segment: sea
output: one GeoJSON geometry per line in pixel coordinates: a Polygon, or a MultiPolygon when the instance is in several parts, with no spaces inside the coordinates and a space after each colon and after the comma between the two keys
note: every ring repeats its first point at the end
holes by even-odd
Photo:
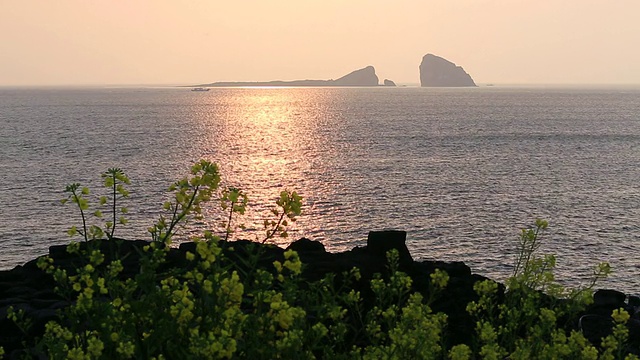
{"type": "MultiPolygon", "coordinates": [[[[129,197],[118,202],[129,209],[127,225],[117,225],[115,236],[133,239],[151,239],[147,230],[163,213],[162,204],[171,197],[168,186],[188,174],[191,165],[203,158],[218,164],[222,175],[221,188],[236,187],[249,196],[247,213],[232,219],[233,239],[264,240],[264,220],[273,218],[271,211],[281,191],[288,189],[303,196],[303,214],[289,225],[289,237],[269,240],[282,246],[303,237],[322,242],[328,251],[338,252],[365,245],[369,231],[392,229],[407,231],[407,244],[415,260],[464,261],[476,273],[502,281],[511,275],[522,229],[530,228],[538,218],[549,221],[549,228],[540,235],[539,253],[557,255],[556,279],[571,288],[588,284],[598,263],[609,262],[614,272],[595,286],[640,294],[640,87],[483,86],[475,88],[380,87],[376,88],[216,88],[202,93],[179,87],[97,88],[0,88],[0,269],[9,269],[46,253],[51,245],[69,243],[68,228],[83,224],[78,210],[71,204],[61,204],[67,184],[79,183],[90,188],[90,208],[108,214],[108,207],[99,205],[98,196],[110,194],[102,185],[101,174],[113,166],[121,169],[130,177],[129,197]]],[[[191,222],[175,236],[175,244],[186,241],[208,229],[222,235],[226,216],[215,199],[203,208],[204,220],[191,222]]],[[[88,215],[89,224],[103,225],[105,220],[88,215]]]]}

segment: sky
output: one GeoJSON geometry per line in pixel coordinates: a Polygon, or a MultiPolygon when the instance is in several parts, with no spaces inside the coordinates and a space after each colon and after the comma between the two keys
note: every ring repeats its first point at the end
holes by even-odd
{"type": "Polygon", "coordinates": [[[399,83],[419,83],[419,64],[424,54],[431,53],[443,57],[463,67],[478,84],[640,84],[640,0],[234,0],[0,0],[0,86],[117,85],[182,85],[226,81],[254,81],[337,78],[354,70],[373,64],[380,81],[387,78],[399,83]]]}

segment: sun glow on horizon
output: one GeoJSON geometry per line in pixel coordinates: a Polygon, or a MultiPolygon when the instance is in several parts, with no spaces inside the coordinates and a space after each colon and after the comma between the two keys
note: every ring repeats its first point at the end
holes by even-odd
{"type": "Polygon", "coordinates": [[[0,1],[0,86],[38,86],[128,84],[192,84],[222,81],[256,81],[334,78],[368,65],[374,65],[381,80],[387,78],[399,83],[419,83],[417,66],[426,52],[440,55],[462,66],[477,83],[518,84],[640,84],[640,50],[637,45],[639,2],[635,0],[608,2],[593,0],[534,1],[462,0],[457,1],[407,0],[395,2],[366,0],[307,2],[287,0],[227,2],[178,2],[167,0],[141,0],[133,2],[89,2],[81,0],[58,0],[0,1]]]}

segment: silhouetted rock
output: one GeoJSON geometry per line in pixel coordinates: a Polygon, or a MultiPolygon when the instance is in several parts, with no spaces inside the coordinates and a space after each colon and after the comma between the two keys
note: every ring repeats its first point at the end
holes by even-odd
{"type": "Polygon", "coordinates": [[[373,66],[368,66],[362,69],[356,70],[332,82],[334,84],[331,86],[378,86],[379,80],[376,74],[373,66]]]}
{"type": "Polygon", "coordinates": [[[394,87],[396,86],[395,82],[392,82],[394,81],[388,79],[384,79],[383,85],[385,86],[389,86],[394,87]]]}
{"type": "Polygon", "coordinates": [[[299,254],[312,254],[316,255],[320,253],[326,253],[325,247],[322,243],[305,238],[298,239],[300,240],[295,241],[289,245],[286,249],[288,250],[290,249],[295,251],[299,254]]]}
{"type": "Polygon", "coordinates": [[[393,249],[398,250],[400,263],[411,263],[413,260],[409,251],[406,246],[406,231],[388,230],[386,231],[370,231],[368,235],[367,244],[367,251],[371,254],[384,258],[386,257],[386,253],[393,249]]]}
{"type": "Polygon", "coordinates": [[[423,58],[419,67],[420,71],[420,81],[422,87],[476,87],[475,83],[469,74],[465,72],[463,68],[441,57],[430,54],[426,54],[423,58]]]}
{"type": "Polygon", "coordinates": [[[335,80],[305,80],[283,81],[251,82],[218,82],[207,84],[195,85],[199,87],[239,87],[262,86],[297,86],[301,87],[310,86],[315,87],[332,86],[343,87],[366,86],[379,86],[379,80],[372,65],[366,67],[352,72],[335,80]]]}
{"type": "Polygon", "coordinates": [[[614,290],[608,289],[602,289],[594,292],[594,306],[603,306],[615,308],[618,308],[624,305],[626,297],[624,293],[614,290]]]}

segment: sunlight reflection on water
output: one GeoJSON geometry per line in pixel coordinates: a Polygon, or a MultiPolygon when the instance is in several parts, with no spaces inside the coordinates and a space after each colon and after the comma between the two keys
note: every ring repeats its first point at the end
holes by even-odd
{"type": "MultiPolygon", "coordinates": [[[[325,192],[326,184],[319,184],[311,174],[322,173],[322,162],[317,160],[320,150],[318,144],[324,135],[319,129],[330,116],[328,109],[336,104],[334,93],[319,88],[302,92],[298,89],[242,89],[238,91],[231,91],[216,100],[220,105],[213,108],[203,103],[203,111],[195,111],[193,119],[201,130],[201,151],[206,158],[219,163],[224,180],[224,184],[242,189],[250,196],[249,209],[239,221],[251,233],[250,237],[263,239],[263,219],[272,218],[271,210],[281,190],[286,189],[298,191],[308,203],[304,213],[313,214],[313,204],[308,204],[315,199],[330,195],[325,192]],[[305,189],[313,189],[313,193],[308,193],[305,189]]],[[[290,231],[292,237],[310,236],[322,231],[309,215],[305,215],[298,223],[291,224],[290,231]]],[[[208,218],[216,218],[217,209],[208,208],[208,218]]],[[[289,239],[277,239],[278,243],[287,244],[289,239]]],[[[218,217],[215,222],[223,220],[218,217]]]]}
{"type": "MultiPolygon", "coordinates": [[[[0,192],[0,268],[11,267],[45,252],[50,244],[68,242],[64,232],[77,215],[71,207],[60,207],[61,188],[75,180],[99,189],[99,173],[112,166],[122,167],[131,178],[130,223],[120,236],[148,239],[145,229],[157,218],[169,184],[187,173],[189,166],[202,157],[220,164],[224,185],[242,188],[250,197],[250,209],[236,223],[244,223],[250,231],[237,236],[250,239],[263,238],[263,223],[281,190],[292,189],[304,196],[303,214],[292,227],[291,239],[306,237],[323,242],[328,250],[339,251],[363,244],[369,230],[396,229],[408,231],[408,245],[415,259],[463,260],[477,272],[500,279],[510,272],[515,237],[538,216],[551,221],[544,250],[558,255],[559,274],[573,282],[583,280],[597,261],[610,261],[617,272],[610,282],[623,289],[638,286],[638,219],[640,215],[640,147],[640,92],[607,90],[359,88],[236,88],[197,93],[182,89],[26,90],[0,92],[0,168],[5,191],[0,192]]],[[[214,202],[205,209],[207,219],[187,234],[195,235],[205,228],[217,228],[224,218],[214,202]]]]}

